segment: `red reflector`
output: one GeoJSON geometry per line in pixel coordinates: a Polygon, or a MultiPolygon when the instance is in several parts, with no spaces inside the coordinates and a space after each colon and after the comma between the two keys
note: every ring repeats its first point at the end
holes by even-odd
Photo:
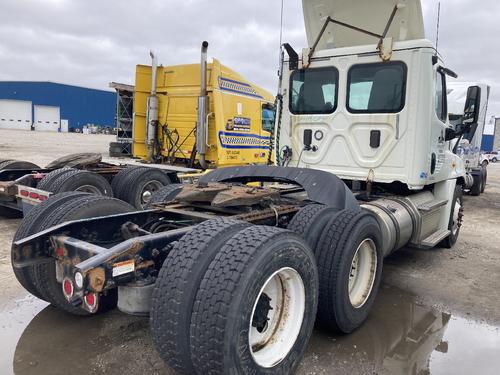
{"type": "Polygon", "coordinates": [[[73,293],[73,285],[70,279],[66,278],[63,281],[63,291],[66,297],[68,298],[72,297],[73,293]]]}
{"type": "Polygon", "coordinates": [[[44,201],[48,199],[48,197],[43,195],[39,195],[38,198],[40,201],[44,201]]]}
{"type": "Polygon", "coordinates": [[[63,247],[59,247],[58,249],[57,247],[56,253],[57,257],[58,257],[62,258],[64,255],[64,249],[63,247]]]}
{"type": "Polygon", "coordinates": [[[36,193],[34,192],[30,192],[32,193],[29,193],[29,197],[33,199],[38,199],[39,197],[40,196],[36,193]]]}
{"type": "Polygon", "coordinates": [[[96,298],[94,293],[90,293],[85,296],[85,300],[86,304],[90,307],[94,307],[96,302],[96,298]]]}
{"type": "Polygon", "coordinates": [[[29,192],[25,190],[21,190],[20,193],[20,195],[25,196],[23,197],[28,197],[29,196],[29,192]]]}

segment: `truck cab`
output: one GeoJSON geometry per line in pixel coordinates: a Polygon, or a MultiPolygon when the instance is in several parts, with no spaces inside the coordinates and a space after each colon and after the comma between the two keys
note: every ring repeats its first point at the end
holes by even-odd
{"type": "MultiPolygon", "coordinates": [[[[289,69],[290,64],[284,64],[282,90],[284,111],[278,149],[291,148],[291,157],[284,162],[294,166],[320,169],[333,173],[346,180],[372,181],[387,184],[398,182],[404,184],[411,190],[420,190],[430,184],[462,177],[465,172],[459,157],[452,152],[451,143],[445,139],[446,130],[451,127],[448,119],[446,89],[446,76],[453,73],[445,68],[431,42],[424,39],[423,22],[419,2],[410,2],[401,10],[397,10],[395,18],[389,27],[391,38],[389,56],[382,56],[377,44],[379,40],[372,36],[370,45],[365,35],[355,30],[341,31],[338,41],[333,34],[342,26],[335,25],[327,26],[323,38],[328,40],[319,43],[309,61],[300,60],[296,69],[289,69]],[[313,135],[310,149],[304,149],[304,138],[309,132],[313,135]],[[408,24],[413,25],[413,33],[403,33],[402,26],[408,24]],[[318,45],[325,48],[318,51],[318,45]]],[[[310,43],[319,24],[324,23],[324,9],[318,6],[319,2],[304,1],[306,24],[310,43]]],[[[359,11],[369,12],[364,6],[342,4],[347,18],[340,20],[360,27],[356,20],[364,16],[359,11]]],[[[395,2],[386,2],[381,7],[378,3],[372,18],[379,17],[382,31],[395,2]]],[[[307,57],[311,49],[305,49],[302,55],[307,57]]]]}
{"type": "MultiPolygon", "coordinates": [[[[455,144],[463,134],[449,123],[447,96],[447,77],[458,77],[455,73],[446,67],[432,43],[426,40],[420,0],[400,1],[360,2],[304,0],[303,5],[309,47],[304,49],[300,56],[290,45],[283,45],[288,57],[283,59],[279,98],[282,106],[282,116],[275,130],[276,161],[279,165],[316,169],[332,173],[342,179],[353,191],[369,200],[372,191],[395,200],[404,200],[417,208],[413,220],[419,223],[413,233],[410,245],[421,247],[434,247],[460,226],[462,213],[461,200],[456,190],[465,183],[466,173],[464,162],[457,154],[455,144]]],[[[471,91],[466,101],[469,105],[466,122],[477,123],[479,93],[471,91]]],[[[387,209],[392,210],[394,203],[387,203],[387,209]]]]}

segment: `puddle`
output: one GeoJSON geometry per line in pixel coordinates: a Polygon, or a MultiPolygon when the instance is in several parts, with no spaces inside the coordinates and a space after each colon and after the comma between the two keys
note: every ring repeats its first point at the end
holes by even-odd
{"type": "Polygon", "coordinates": [[[23,333],[28,323],[42,310],[47,306],[47,303],[29,295],[27,295],[8,304],[0,313],[0,370],[2,374],[12,374],[12,360],[16,348],[16,344],[23,333]]]}
{"type": "MultiPolygon", "coordinates": [[[[416,303],[413,297],[395,288],[383,287],[371,316],[362,328],[348,336],[330,335],[315,330],[305,357],[298,370],[298,374],[349,374],[353,373],[402,374],[498,374],[500,365],[500,332],[498,328],[462,319],[416,303]]],[[[26,297],[0,314],[0,373],[5,374],[14,373],[18,375],[36,374],[41,375],[49,374],[88,373],[122,374],[173,373],[160,362],[151,344],[147,319],[128,316],[115,311],[103,315],[87,318],[69,316],[34,298],[26,297]]]]}
{"type": "Polygon", "coordinates": [[[314,332],[306,357],[300,367],[299,374],[342,374],[361,373],[398,375],[403,374],[475,374],[500,374],[500,328],[462,319],[426,306],[418,304],[413,297],[398,289],[386,286],[381,289],[374,308],[367,322],[358,330],[350,335],[342,336],[329,335],[318,331],[314,332]]]}

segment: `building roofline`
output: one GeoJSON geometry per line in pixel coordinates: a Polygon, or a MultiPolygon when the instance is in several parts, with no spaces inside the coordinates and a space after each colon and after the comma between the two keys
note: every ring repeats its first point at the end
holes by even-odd
{"type": "Polygon", "coordinates": [[[84,89],[100,91],[107,92],[113,92],[113,91],[105,89],[92,87],[66,83],[53,81],[49,81],[27,80],[0,80],[0,84],[5,83],[41,83],[65,86],[72,87],[80,88],[84,89]]]}
{"type": "Polygon", "coordinates": [[[135,86],[133,85],[126,84],[114,82],[110,82],[109,85],[110,88],[114,88],[117,91],[124,91],[133,93],[135,89],[135,86]]]}

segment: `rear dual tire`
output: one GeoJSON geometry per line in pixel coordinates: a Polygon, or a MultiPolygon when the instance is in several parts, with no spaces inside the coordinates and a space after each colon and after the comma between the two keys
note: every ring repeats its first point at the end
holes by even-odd
{"type": "MultiPolygon", "coordinates": [[[[34,163],[16,160],[4,159],[0,159],[0,171],[5,170],[18,170],[22,169],[27,170],[35,170],[40,169],[40,167],[34,163]]],[[[13,180],[16,178],[14,174],[8,174],[3,176],[3,180],[6,181],[13,180]]]]}
{"type": "MultiPolygon", "coordinates": [[[[67,221],[130,212],[134,208],[122,201],[111,198],[76,192],[68,192],[50,198],[36,207],[28,214],[19,227],[16,237],[22,238],[62,223],[67,221]]],[[[75,315],[89,315],[90,313],[80,307],[71,305],[63,295],[61,283],[56,280],[56,261],[48,257],[48,261],[17,270],[14,266],[14,271],[19,281],[29,292],[68,313],[75,315]]],[[[103,311],[116,306],[116,291],[114,290],[100,297],[98,312],[103,311]]],[[[51,249],[46,249],[47,254],[51,249]]]]}
{"type": "Polygon", "coordinates": [[[33,169],[33,170],[37,169],[40,169],[40,167],[34,163],[23,161],[6,159],[2,159],[1,161],[0,159],[0,170],[17,169],[24,169],[28,170],[33,169]]]}
{"type": "Polygon", "coordinates": [[[313,328],[317,302],[318,279],[314,256],[304,240],[289,231],[277,228],[226,223],[224,230],[216,230],[222,221],[214,220],[202,224],[181,240],[164,264],[155,288],[151,320],[154,342],[163,359],[177,370],[184,373],[215,374],[245,373],[266,374],[288,374],[296,368],[305,350],[313,328]],[[263,339],[262,345],[257,345],[257,341],[263,339]],[[179,288],[172,288],[172,282],[179,288]],[[271,336],[265,341],[265,335],[271,336]]]}
{"type": "Polygon", "coordinates": [[[163,187],[168,185],[172,182],[166,173],[158,169],[143,167],[132,166],[124,169],[115,176],[112,183],[116,197],[131,204],[139,210],[146,208],[153,195],[163,187]]]}
{"type": "Polygon", "coordinates": [[[382,272],[383,260],[381,230],[375,217],[367,211],[353,212],[344,210],[334,218],[326,225],[319,242],[316,254],[320,284],[318,311],[318,321],[320,325],[332,331],[343,333],[349,333],[361,326],[368,316],[379,290],[382,272]]]}
{"type": "Polygon", "coordinates": [[[150,313],[151,326],[153,339],[160,356],[175,370],[185,374],[194,373],[190,355],[190,339],[189,335],[191,315],[197,292],[207,269],[223,245],[235,234],[251,224],[228,219],[213,219],[196,226],[193,231],[187,234],[176,244],[167,257],[162,267],[155,285],[152,300],[152,309],[150,313]]]}
{"type": "Polygon", "coordinates": [[[49,191],[55,194],[72,191],[82,192],[97,195],[112,197],[113,195],[113,191],[111,186],[107,180],[99,174],[88,171],[69,168],[62,168],[51,172],[44,176],[37,186],[39,189],[49,191]]]}
{"type": "MultiPolygon", "coordinates": [[[[49,212],[68,201],[84,195],[83,193],[68,192],[52,197],[38,205],[34,206],[25,216],[18,227],[14,236],[14,242],[22,239],[43,230],[43,219],[47,214],[49,212]]],[[[31,294],[41,299],[44,299],[35,282],[34,270],[35,266],[30,266],[19,268],[14,265],[16,257],[13,247],[11,248],[11,261],[14,274],[19,283],[31,294]]]]}
{"type": "Polygon", "coordinates": [[[380,229],[375,217],[367,211],[354,212],[346,210],[339,210],[315,204],[311,204],[301,209],[289,223],[288,228],[301,235],[313,249],[317,260],[320,284],[318,310],[318,323],[323,327],[331,331],[343,333],[351,332],[360,326],[366,319],[377,295],[381,279],[383,258],[382,249],[382,239],[380,229]]]}

